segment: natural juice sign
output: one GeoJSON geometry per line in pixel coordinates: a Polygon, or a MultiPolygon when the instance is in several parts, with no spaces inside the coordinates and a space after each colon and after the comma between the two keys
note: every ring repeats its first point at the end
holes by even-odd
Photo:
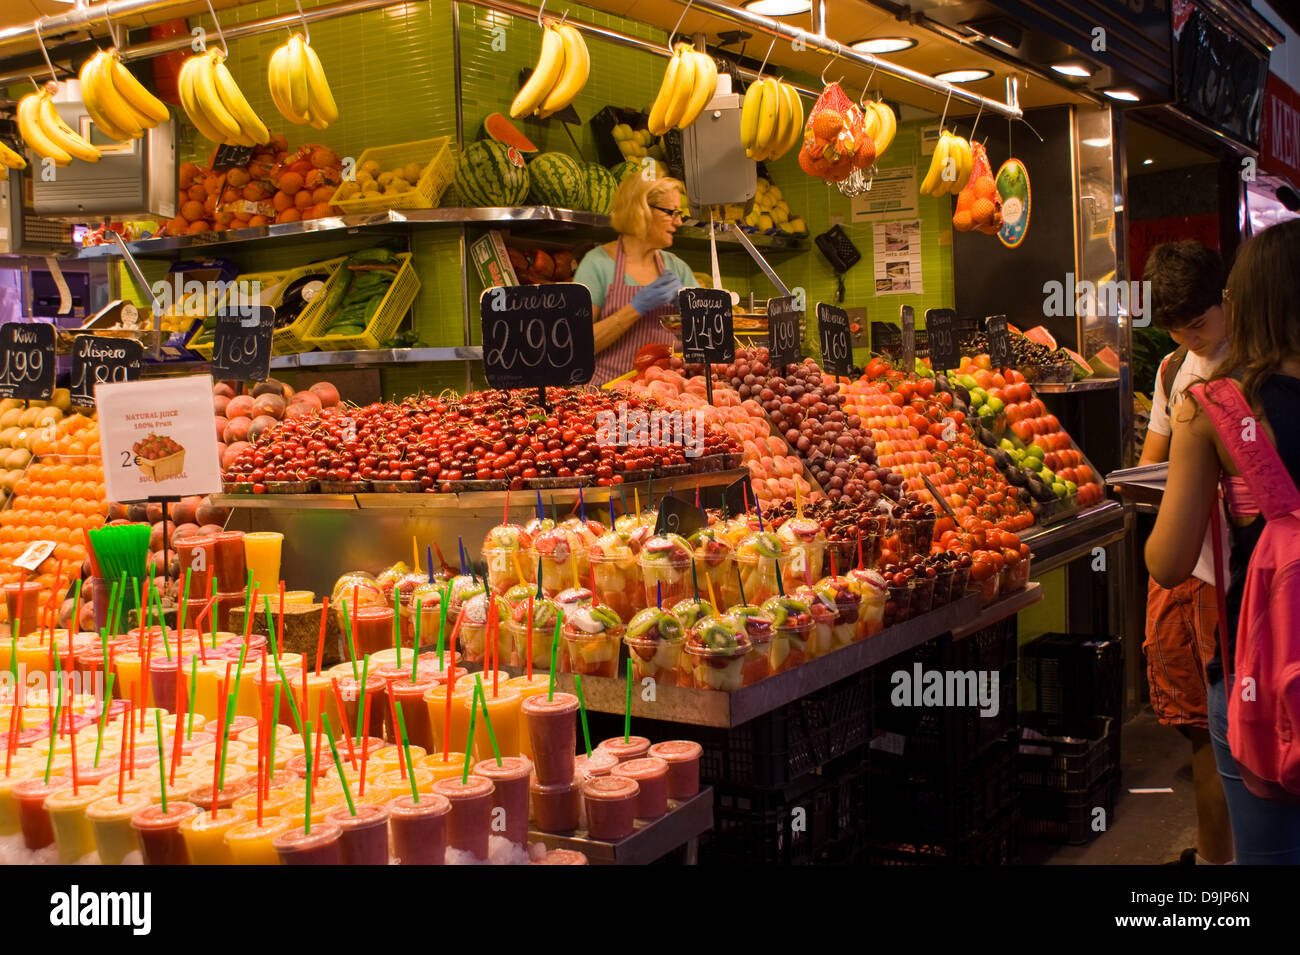
{"type": "Polygon", "coordinates": [[[102,383],[96,390],[107,498],[122,502],[206,494],[221,491],[217,444],[212,429],[212,380],[210,376],[189,377],[120,383],[102,383]]]}

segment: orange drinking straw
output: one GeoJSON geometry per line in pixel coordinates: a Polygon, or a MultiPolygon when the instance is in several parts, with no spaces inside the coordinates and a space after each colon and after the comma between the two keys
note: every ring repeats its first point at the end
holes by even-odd
{"type": "Polygon", "coordinates": [[[137,681],[133,686],[130,699],[131,705],[128,711],[128,740],[130,751],[130,762],[129,777],[134,781],[135,728],[136,697],[139,691],[139,685],[137,681]]]}
{"type": "MultiPolygon", "coordinates": [[[[220,736],[224,735],[227,704],[226,692],[228,688],[229,665],[227,665],[227,681],[223,685],[219,700],[218,724],[219,730],[216,740],[218,755],[222,748],[222,740],[220,736]]],[[[213,775],[211,816],[213,820],[217,819],[219,800],[219,790],[221,763],[219,755],[217,760],[214,760],[213,775]]]]}
{"type": "Polygon", "coordinates": [[[353,596],[353,600],[351,609],[352,619],[352,632],[354,645],[353,650],[355,660],[355,644],[358,624],[357,617],[357,613],[359,597],[359,585],[354,585],[353,596]]]}
{"type": "MultiPolygon", "coordinates": [[[[346,711],[337,678],[332,678],[331,683],[333,692],[339,711],[341,721],[346,711]]],[[[349,760],[354,770],[357,768],[357,764],[350,731],[344,733],[345,744],[348,752],[349,760]]],[[[344,720],[344,730],[349,729],[344,720]]]]}
{"type": "Polygon", "coordinates": [[[71,757],[72,779],[73,792],[74,796],[78,795],[79,784],[78,767],[76,749],[76,724],[72,712],[73,707],[70,700],[67,710],[67,715],[70,737],[71,735],[71,757]]]}
{"type": "Polygon", "coordinates": [[[170,782],[174,784],[176,769],[181,760],[181,749],[182,735],[180,731],[185,703],[183,680],[183,673],[182,656],[178,647],[176,673],[176,684],[175,709],[176,719],[174,727],[174,742],[170,778],[170,782]]]}
{"type": "MultiPolygon", "coordinates": [[[[320,766],[320,760],[323,724],[324,720],[320,718],[323,713],[323,704],[324,690],[318,691],[318,704],[315,749],[312,764],[312,770],[313,774],[319,771],[316,768],[320,766]]],[[[306,699],[304,699],[304,709],[309,709],[306,699]]]]}
{"type": "MultiPolygon", "coordinates": [[[[150,627],[143,663],[142,676],[142,680],[151,680],[151,672],[150,668],[153,640],[153,634],[152,627],[150,627]]],[[[146,684],[145,692],[141,694],[140,702],[141,706],[140,712],[142,719],[144,710],[147,704],[149,692],[148,688],[149,684],[146,684]]]]}
{"type": "MultiPolygon", "coordinates": [[[[262,717],[258,722],[257,751],[257,824],[260,829],[263,823],[263,812],[265,777],[265,736],[267,716],[266,709],[263,705],[262,712],[262,717]]],[[[263,683],[259,692],[264,701],[265,695],[265,683],[263,683]]]]}

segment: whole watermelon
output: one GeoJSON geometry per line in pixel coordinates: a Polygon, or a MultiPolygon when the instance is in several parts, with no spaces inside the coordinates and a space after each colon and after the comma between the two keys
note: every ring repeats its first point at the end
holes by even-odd
{"type": "Polygon", "coordinates": [[[640,171],[641,167],[639,162],[635,160],[626,160],[611,167],[610,171],[615,178],[620,183],[630,176],[640,171]]]}
{"type": "Polygon", "coordinates": [[[569,155],[558,152],[548,152],[538,156],[528,164],[529,182],[529,201],[534,204],[581,210],[588,209],[587,175],[583,165],[569,155]]]}
{"type": "Polygon", "coordinates": [[[593,212],[600,214],[609,214],[612,208],[615,193],[620,183],[613,173],[597,163],[588,163],[587,168],[587,182],[588,204],[586,208],[593,212]]]}
{"type": "Polygon", "coordinates": [[[520,158],[520,166],[511,161],[510,148],[496,141],[482,140],[466,146],[458,162],[454,182],[458,194],[467,205],[484,207],[515,206],[523,204],[529,192],[530,174],[520,158]]]}

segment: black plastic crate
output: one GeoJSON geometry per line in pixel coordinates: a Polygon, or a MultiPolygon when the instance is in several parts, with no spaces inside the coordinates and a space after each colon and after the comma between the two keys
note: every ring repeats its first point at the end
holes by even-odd
{"type": "Polygon", "coordinates": [[[965,637],[950,640],[949,665],[956,669],[1001,670],[1017,663],[1017,634],[1016,619],[1013,615],[965,637]]]}
{"type": "Polygon", "coordinates": [[[1021,814],[1019,830],[1020,837],[1026,841],[1076,845],[1087,844],[1115,824],[1115,810],[1120,780],[1118,771],[1112,770],[1095,781],[1087,790],[1080,792],[1064,792],[1042,789],[1026,788],[1021,791],[1021,814]],[[1097,808],[1104,810],[1103,829],[1094,828],[1097,808]]]}
{"type": "Polygon", "coordinates": [[[872,838],[864,848],[861,861],[875,865],[1008,865],[1014,861],[1018,852],[1017,812],[1009,811],[993,821],[984,829],[953,841],[925,842],[892,841],[872,838]]]}
{"type": "Polygon", "coordinates": [[[1029,736],[1022,730],[1017,751],[1017,771],[1021,786],[1085,795],[1101,777],[1118,768],[1118,740],[1120,729],[1117,721],[1110,717],[1093,717],[1087,733],[1080,736],[1029,736]]]}
{"type": "Polygon", "coordinates": [[[1095,639],[1081,634],[1047,633],[1023,647],[1021,679],[1031,684],[1033,694],[1032,725],[1076,735],[1088,732],[1094,717],[1098,715],[1109,716],[1118,721],[1122,718],[1123,662],[1122,643],[1117,639],[1095,639]]]}
{"type": "Polygon", "coordinates": [[[752,789],[743,787],[715,786],[713,829],[701,839],[701,859],[714,863],[777,865],[810,864],[836,840],[834,787],[818,776],[810,776],[785,789],[752,789]]]}

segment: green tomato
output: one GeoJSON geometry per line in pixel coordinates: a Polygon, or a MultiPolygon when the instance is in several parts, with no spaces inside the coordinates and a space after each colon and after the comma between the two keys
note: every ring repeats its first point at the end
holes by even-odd
{"type": "Polygon", "coordinates": [[[971,406],[977,408],[985,404],[988,398],[987,392],[983,388],[976,387],[968,390],[970,391],[971,406]]]}
{"type": "Polygon", "coordinates": [[[996,413],[1002,412],[1005,406],[1003,400],[995,396],[990,396],[986,404],[986,407],[991,408],[995,414],[996,413]]]}
{"type": "Polygon", "coordinates": [[[1067,495],[1073,496],[1078,492],[1078,487],[1076,483],[1072,481],[1067,480],[1064,482],[1066,489],[1067,495]]]}
{"type": "Polygon", "coordinates": [[[1053,491],[1059,499],[1064,499],[1067,495],[1067,486],[1062,482],[1058,481],[1051,484],[1051,486],[1053,491]]]}
{"type": "Polygon", "coordinates": [[[1043,467],[1039,472],[1039,478],[1050,485],[1056,481],[1055,475],[1050,469],[1043,467]]]}
{"type": "Polygon", "coordinates": [[[1045,458],[1045,450],[1040,446],[1036,444],[1031,444],[1027,449],[1027,454],[1036,457],[1041,460],[1045,458]]]}
{"type": "Polygon", "coordinates": [[[999,447],[1003,450],[1013,454],[1017,451],[1014,443],[1010,439],[1004,438],[999,441],[999,447]]]}

